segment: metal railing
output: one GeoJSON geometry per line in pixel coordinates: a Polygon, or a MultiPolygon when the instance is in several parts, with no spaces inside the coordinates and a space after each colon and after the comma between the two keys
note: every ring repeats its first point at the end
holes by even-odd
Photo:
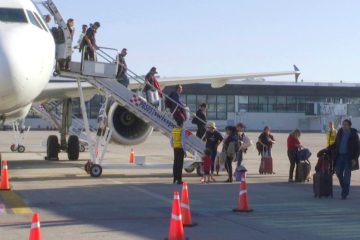
{"type": "MultiPolygon", "coordinates": [[[[201,123],[205,125],[205,129],[208,123],[191,112],[190,109],[185,106],[185,104],[179,103],[174,100],[166,94],[162,93],[162,98],[161,100],[163,105],[166,101],[170,101],[173,106],[174,106],[172,112],[170,108],[170,114],[174,119],[174,115],[179,108],[181,108],[184,113],[188,113],[188,116],[186,120],[190,120],[192,118],[190,117],[195,118],[201,123]]],[[[118,51],[117,49],[104,47],[97,47],[96,50],[96,55],[100,56],[102,59],[108,63],[115,63],[119,64],[118,51]],[[116,51],[116,56],[115,58],[113,57],[105,51],[104,50],[116,51]]],[[[127,67],[126,74],[129,79],[133,80],[139,84],[141,86],[137,89],[142,92],[143,92],[143,88],[144,90],[147,85],[152,91],[157,91],[157,95],[160,92],[150,83],[146,80],[144,76],[141,76],[137,74],[133,71],[127,67]]],[[[204,134],[200,139],[202,139],[203,140],[206,134],[206,130],[204,134]]],[[[86,54],[82,54],[82,61],[84,61],[84,55],[86,54]]],[[[161,111],[165,111],[165,107],[164,109],[158,109],[161,111]]],[[[82,50],[85,51],[85,49],[82,50]]]]}

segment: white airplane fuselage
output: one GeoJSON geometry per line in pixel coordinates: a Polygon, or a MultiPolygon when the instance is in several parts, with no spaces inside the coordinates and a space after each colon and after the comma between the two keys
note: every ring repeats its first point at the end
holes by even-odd
{"type": "Polygon", "coordinates": [[[53,71],[55,58],[55,44],[52,35],[41,18],[41,16],[30,0],[2,0],[0,3],[0,14],[9,14],[9,17],[0,16],[0,118],[1,122],[9,122],[23,118],[27,115],[33,101],[43,90],[48,82],[53,71]],[[26,22],[20,22],[12,21],[12,9],[16,9],[17,14],[20,8],[24,13],[26,17],[26,22]],[[30,21],[30,12],[37,15],[38,27],[30,21]]]}

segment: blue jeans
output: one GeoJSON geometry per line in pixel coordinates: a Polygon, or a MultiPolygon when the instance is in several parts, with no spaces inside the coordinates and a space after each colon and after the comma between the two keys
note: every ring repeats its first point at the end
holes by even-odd
{"type": "Polygon", "coordinates": [[[121,73],[117,80],[117,81],[122,84],[126,87],[128,87],[129,83],[129,80],[126,74],[125,73],[121,73]]]}
{"type": "Polygon", "coordinates": [[[342,189],[342,197],[345,197],[349,194],[351,177],[351,170],[349,162],[349,157],[346,155],[339,155],[336,160],[336,174],[339,180],[340,185],[342,189]]]}
{"type": "Polygon", "coordinates": [[[212,162],[211,167],[211,172],[213,175],[215,167],[215,162],[217,154],[217,149],[211,149],[211,158],[212,162]]]}

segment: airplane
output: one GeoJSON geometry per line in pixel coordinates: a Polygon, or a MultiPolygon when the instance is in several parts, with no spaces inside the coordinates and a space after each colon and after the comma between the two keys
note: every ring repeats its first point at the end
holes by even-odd
{"type": "MultiPolygon", "coordinates": [[[[71,99],[79,96],[78,87],[75,81],[67,81],[57,78],[52,78],[55,67],[55,44],[53,36],[34,3],[30,0],[0,0],[0,102],[0,124],[6,124],[26,118],[33,103],[45,103],[54,99],[63,101],[66,110],[62,111],[62,117],[65,122],[71,121],[71,99]]],[[[117,143],[125,145],[136,145],[146,140],[154,128],[114,102],[108,111],[108,124],[112,129],[112,139],[117,143]],[[134,131],[123,131],[124,127],[134,131]]],[[[224,86],[228,81],[233,80],[277,76],[294,75],[297,79],[300,73],[295,65],[293,71],[255,73],[212,76],[182,77],[159,79],[161,87],[181,84],[204,83],[211,83],[215,89],[224,86]]],[[[73,141],[66,141],[67,126],[65,123],[60,130],[61,137],[60,142],[61,148],[68,151],[68,160],[77,160],[79,155],[79,149],[77,136],[69,136],[73,141]]],[[[96,89],[88,83],[83,83],[82,87],[84,94],[90,97],[98,93],[96,89]]],[[[57,136],[48,136],[47,152],[59,145],[57,136]]],[[[130,82],[129,89],[138,89],[139,84],[130,82]]]]}

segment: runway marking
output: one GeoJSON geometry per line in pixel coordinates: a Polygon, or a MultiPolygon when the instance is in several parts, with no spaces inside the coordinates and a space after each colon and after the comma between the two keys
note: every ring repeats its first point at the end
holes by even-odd
{"type": "Polygon", "coordinates": [[[33,212],[32,211],[18,194],[13,191],[3,191],[5,192],[0,192],[0,196],[3,200],[8,208],[10,208],[14,214],[30,214],[33,212]]]}

